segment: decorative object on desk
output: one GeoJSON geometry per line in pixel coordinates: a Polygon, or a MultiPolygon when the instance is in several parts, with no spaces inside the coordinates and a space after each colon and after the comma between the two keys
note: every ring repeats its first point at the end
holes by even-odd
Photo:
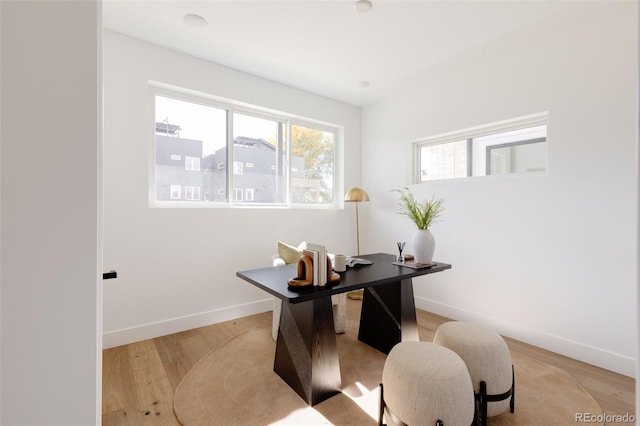
{"type": "Polygon", "coordinates": [[[315,286],[319,285],[320,276],[319,275],[319,268],[315,267],[317,266],[319,261],[319,254],[316,250],[304,249],[302,255],[307,256],[311,259],[311,263],[313,267],[312,274],[312,284],[315,286]]]}
{"type": "Polygon", "coordinates": [[[333,284],[339,282],[341,278],[339,274],[333,271],[333,268],[331,260],[329,256],[327,256],[326,259],[326,274],[327,280],[326,284],[333,284]]]}
{"type": "Polygon", "coordinates": [[[417,263],[428,263],[432,261],[435,250],[435,238],[429,229],[418,229],[414,234],[412,238],[412,244],[414,248],[415,258],[417,263]]]}
{"type": "MultiPolygon", "coordinates": [[[[323,286],[327,284],[332,284],[340,281],[340,274],[333,272],[332,262],[329,256],[325,256],[326,261],[324,264],[320,264],[317,260],[317,252],[315,263],[311,256],[305,254],[299,258],[297,266],[297,276],[288,280],[288,285],[291,287],[307,287],[315,285],[319,285],[323,286]],[[326,280],[324,284],[316,284],[317,276],[323,275],[318,273],[318,269],[323,267],[326,268],[325,273],[326,280]]],[[[306,253],[309,250],[305,250],[306,253]]]]}
{"type": "Polygon", "coordinates": [[[432,261],[435,248],[435,240],[429,228],[431,224],[435,223],[442,213],[444,200],[432,198],[431,200],[417,201],[409,189],[405,187],[404,189],[394,191],[400,193],[399,205],[400,209],[398,213],[409,217],[414,223],[418,229],[412,238],[415,260],[418,263],[428,263],[432,261]]]}
{"type": "MultiPolygon", "coordinates": [[[[358,206],[360,202],[369,202],[369,197],[366,191],[358,187],[354,187],[348,191],[345,195],[344,200],[346,202],[355,202],[356,208],[355,214],[356,216],[356,233],[357,255],[358,257],[360,254],[359,229],[359,213],[358,206]]],[[[347,293],[347,297],[354,300],[362,300],[363,296],[363,290],[358,290],[347,293]]]]}
{"type": "Polygon", "coordinates": [[[334,270],[337,272],[345,272],[346,270],[346,256],[342,254],[336,254],[334,257],[335,261],[334,270]]]}
{"type": "Polygon", "coordinates": [[[402,263],[406,260],[405,259],[402,255],[402,252],[404,248],[406,243],[404,242],[398,242],[396,243],[399,251],[399,254],[397,258],[397,262],[402,263]]]}
{"type": "Polygon", "coordinates": [[[306,255],[302,255],[299,259],[297,267],[297,277],[291,278],[288,282],[289,287],[305,287],[313,285],[313,262],[311,258],[306,255]]]}

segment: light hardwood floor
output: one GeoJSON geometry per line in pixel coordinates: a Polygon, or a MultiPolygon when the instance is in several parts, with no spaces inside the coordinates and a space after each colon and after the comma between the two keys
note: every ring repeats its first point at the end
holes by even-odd
{"type": "MultiPolygon", "coordinates": [[[[176,387],[191,367],[214,348],[226,340],[258,325],[271,323],[271,313],[269,312],[131,344],[105,350],[103,354],[103,426],[165,425],[180,426],[173,412],[173,396],[176,387]]],[[[605,414],[635,414],[635,381],[630,378],[587,364],[511,339],[505,339],[511,351],[523,353],[551,365],[561,368],[577,380],[597,400],[605,414]]],[[[438,326],[449,319],[419,310],[417,316],[421,340],[431,340],[438,326]]],[[[347,309],[354,315],[358,315],[361,302],[348,299],[347,309]]]]}

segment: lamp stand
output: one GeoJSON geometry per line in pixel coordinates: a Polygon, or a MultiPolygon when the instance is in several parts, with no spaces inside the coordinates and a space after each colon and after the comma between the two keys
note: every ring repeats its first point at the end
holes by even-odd
{"type": "Polygon", "coordinates": [[[361,255],[360,254],[360,250],[359,233],[359,212],[358,208],[359,202],[356,202],[356,210],[355,208],[356,216],[356,231],[357,251],[357,256],[361,255]]]}
{"type": "MultiPolygon", "coordinates": [[[[356,221],[356,232],[357,252],[357,256],[360,256],[360,252],[359,231],[359,212],[358,208],[359,202],[355,202],[356,208],[355,207],[356,221]]],[[[360,290],[355,290],[347,293],[347,297],[353,300],[362,300],[364,291],[363,289],[358,289],[360,290]]]]}

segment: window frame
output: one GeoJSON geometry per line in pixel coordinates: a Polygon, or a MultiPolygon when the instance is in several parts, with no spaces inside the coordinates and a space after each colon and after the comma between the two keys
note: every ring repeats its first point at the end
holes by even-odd
{"type": "Polygon", "coordinates": [[[263,208],[290,208],[303,209],[334,210],[341,208],[341,199],[339,195],[344,186],[342,172],[343,167],[342,162],[344,126],[237,101],[150,80],[151,122],[154,126],[150,139],[149,174],[149,207],[185,207],[234,208],[254,207],[263,208]],[[226,184],[224,190],[227,195],[225,201],[207,201],[203,199],[199,201],[156,200],[155,187],[155,145],[155,103],[156,95],[177,100],[225,110],[227,115],[226,126],[226,142],[227,152],[226,165],[217,164],[216,169],[226,169],[226,184]],[[233,153],[233,117],[234,113],[252,116],[263,119],[281,121],[285,126],[284,132],[286,152],[285,163],[285,200],[281,203],[234,201],[233,196],[233,186],[234,166],[233,153]],[[319,204],[311,203],[292,203],[291,176],[291,143],[290,138],[292,125],[304,126],[333,134],[333,189],[332,202],[319,204]]]}
{"type": "MultiPolygon", "coordinates": [[[[433,136],[411,142],[413,162],[412,184],[418,184],[432,182],[477,178],[531,175],[545,175],[549,173],[549,163],[547,158],[546,169],[542,171],[494,175],[489,173],[485,175],[473,175],[473,145],[474,139],[506,132],[542,126],[547,126],[546,138],[535,138],[493,145],[485,147],[487,153],[492,149],[503,147],[545,142],[548,143],[548,112],[545,111],[489,124],[433,136]],[[467,140],[467,172],[465,177],[458,177],[428,180],[421,180],[421,147],[440,145],[460,141],[467,140]]],[[[486,162],[490,161],[487,155],[486,162]]]]}

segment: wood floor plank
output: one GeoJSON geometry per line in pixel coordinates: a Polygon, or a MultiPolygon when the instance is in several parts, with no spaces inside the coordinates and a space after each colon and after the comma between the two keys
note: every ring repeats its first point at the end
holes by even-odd
{"type": "Polygon", "coordinates": [[[129,351],[136,398],[135,405],[135,411],[129,414],[143,425],[174,426],[178,423],[173,411],[173,400],[174,392],[154,343],[151,339],[129,345],[129,351]]]}
{"type": "Polygon", "coordinates": [[[121,417],[120,424],[126,425],[126,409],[135,398],[133,378],[131,368],[129,361],[129,348],[126,346],[121,346],[103,351],[102,404],[102,414],[113,415],[117,417],[121,417]]]}

